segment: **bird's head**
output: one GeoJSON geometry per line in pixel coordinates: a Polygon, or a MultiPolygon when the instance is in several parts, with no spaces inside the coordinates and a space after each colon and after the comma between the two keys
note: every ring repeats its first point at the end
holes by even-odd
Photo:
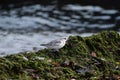
{"type": "Polygon", "coordinates": [[[63,38],[63,40],[67,41],[69,39],[67,38],[63,38]]]}
{"type": "Polygon", "coordinates": [[[65,40],[67,40],[67,38],[62,38],[65,40]]]}
{"type": "Polygon", "coordinates": [[[66,43],[68,39],[69,38],[63,38],[62,41],[63,39],[64,43],[66,43]]]}

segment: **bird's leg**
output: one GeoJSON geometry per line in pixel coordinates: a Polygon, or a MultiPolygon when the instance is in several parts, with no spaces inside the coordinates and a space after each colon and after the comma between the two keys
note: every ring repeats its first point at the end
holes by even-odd
{"type": "Polygon", "coordinates": [[[53,54],[55,59],[58,57],[60,52],[59,51],[59,50],[52,49],[53,54]]]}
{"type": "Polygon", "coordinates": [[[50,49],[48,52],[45,53],[50,57],[51,55],[51,51],[50,49]]]}

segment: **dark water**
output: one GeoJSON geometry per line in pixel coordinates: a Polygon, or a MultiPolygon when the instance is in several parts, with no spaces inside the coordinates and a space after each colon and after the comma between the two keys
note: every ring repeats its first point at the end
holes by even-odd
{"type": "MultiPolygon", "coordinates": [[[[0,9],[0,14],[0,52],[3,56],[4,55],[11,53],[15,53],[27,51],[33,51],[33,47],[37,47],[35,48],[40,49],[43,47],[39,46],[39,45],[44,42],[47,42],[54,39],[63,37],[67,37],[71,35],[80,35],[87,36],[91,34],[91,33],[95,33],[99,32],[103,30],[114,30],[119,31],[120,29],[120,11],[116,9],[105,9],[99,6],[85,6],[69,4],[65,5],[60,8],[57,7],[57,5],[49,5],[45,6],[38,4],[35,5],[25,6],[17,8],[11,8],[7,10],[0,9]]],[[[14,6],[15,5],[10,5],[10,7],[14,6]]]]}

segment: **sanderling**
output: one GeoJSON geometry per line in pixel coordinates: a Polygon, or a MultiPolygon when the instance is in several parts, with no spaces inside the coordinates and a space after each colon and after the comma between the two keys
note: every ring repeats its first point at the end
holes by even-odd
{"type": "Polygon", "coordinates": [[[63,47],[65,46],[67,39],[68,38],[61,38],[63,39],[55,40],[54,40],[46,44],[41,44],[41,46],[44,46],[48,48],[49,49],[58,50],[63,47]]]}

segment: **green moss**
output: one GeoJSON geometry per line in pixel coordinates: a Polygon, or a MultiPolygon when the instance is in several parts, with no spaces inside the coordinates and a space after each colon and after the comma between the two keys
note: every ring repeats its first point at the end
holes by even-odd
{"type": "Polygon", "coordinates": [[[28,52],[10,55],[3,57],[0,58],[0,80],[10,79],[27,80],[39,80],[43,79],[48,80],[46,79],[53,80],[62,80],[71,79],[73,78],[79,80],[79,79],[83,80],[87,79],[91,80],[95,80],[102,79],[106,77],[110,77],[112,75],[119,75],[120,73],[120,36],[117,32],[113,31],[103,31],[103,32],[87,37],[74,36],[70,36],[68,40],[66,45],[61,49],[59,50],[59,54],[57,55],[50,50],[48,49],[44,49],[37,52],[32,52],[26,53],[28,52]],[[44,59],[38,59],[35,57],[46,58],[44,59]],[[83,72],[78,72],[78,70],[80,70],[83,72]]]}

